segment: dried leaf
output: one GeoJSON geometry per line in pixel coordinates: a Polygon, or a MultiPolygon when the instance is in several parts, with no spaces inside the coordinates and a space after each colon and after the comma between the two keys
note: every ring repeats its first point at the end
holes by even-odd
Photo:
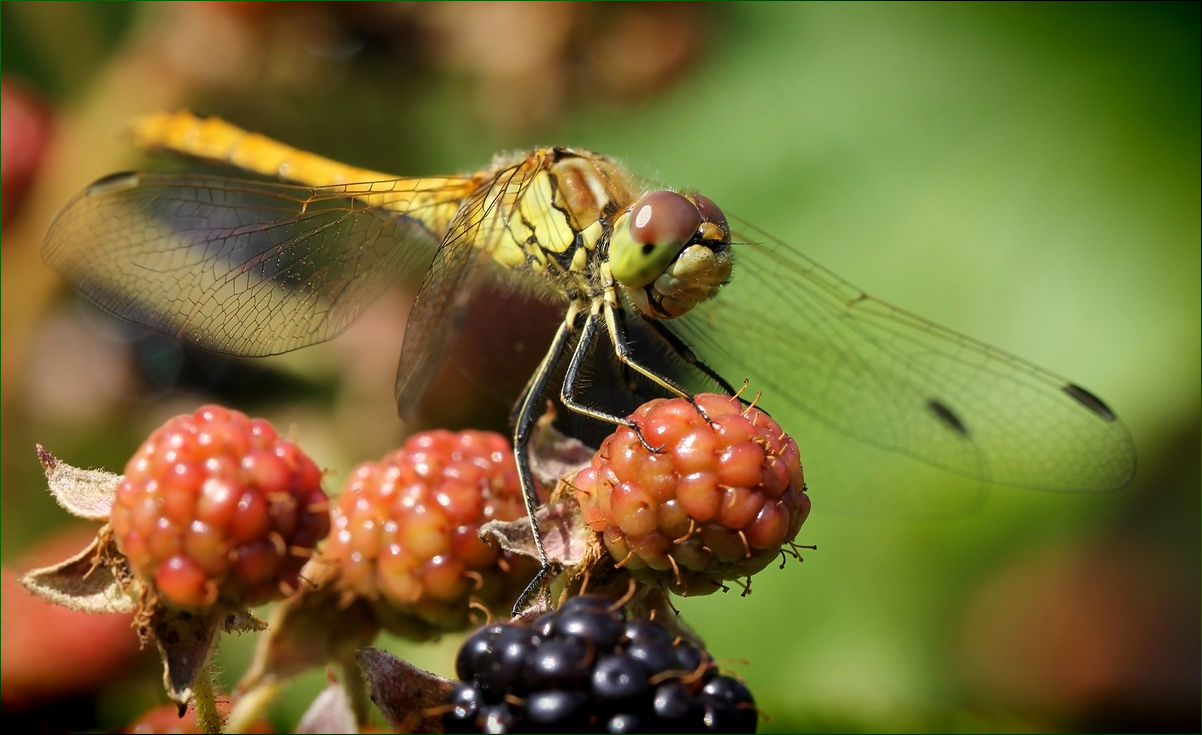
{"type": "MultiPolygon", "coordinates": [[[[594,535],[583,522],[578,506],[573,499],[544,505],[536,511],[536,518],[547,556],[551,562],[565,568],[578,566],[585,557],[589,538],[594,535]]],[[[480,527],[479,534],[484,540],[492,539],[505,551],[537,559],[539,558],[530,523],[525,517],[512,521],[490,521],[480,527]]]]}
{"type": "Polygon", "coordinates": [[[357,652],[356,658],[367,682],[371,698],[394,731],[417,733],[440,733],[444,731],[441,716],[447,696],[453,685],[452,681],[417,668],[380,649],[366,647],[357,652]]]}
{"type": "Polygon", "coordinates": [[[302,716],[295,730],[297,734],[320,733],[358,733],[358,726],[349,699],[343,687],[331,677],[328,685],[313,701],[302,716]]]}
{"type": "Polygon", "coordinates": [[[577,439],[564,435],[553,426],[555,412],[550,407],[537,423],[528,446],[530,450],[530,468],[535,478],[545,486],[555,487],[563,477],[568,475],[572,476],[590,463],[596,450],[584,444],[577,439]]]}
{"type": "Polygon", "coordinates": [[[96,613],[128,613],[135,609],[136,601],[129,591],[128,570],[123,567],[123,558],[113,549],[105,549],[106,545],[112,544],[111,537],[103,532],[86,548],[71,558],[51,566],[30,571],[21,577],[20,581],[31,593],[45,600],[75,610],[96,613]]]}
{"type": "Polygon", "coordinates": [[[101,470],[87,470],[74,467],[52,456],[40,443],[37,452],[48,481],[51,494],[64,509],[75,516],[95,521],[107,521],[115,498],[116,487],[125,477],[101,470]]]}

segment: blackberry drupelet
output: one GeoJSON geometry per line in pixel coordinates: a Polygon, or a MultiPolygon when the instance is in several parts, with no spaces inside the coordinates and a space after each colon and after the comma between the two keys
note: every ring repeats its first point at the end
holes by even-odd
{"type": "Polygon", "coordinates": [[[627,618],[608,597],[584,595],[569,599],[559,610],[544,615],[531,624],[497,623],[479,629],[465,641],[455,662],[459,681],[450,694],[443,721],[448,733],[561,732],[755,732],[757,713],[752,695],[740,681],[720,674],[708,653],[646,618],[627,618]]]}

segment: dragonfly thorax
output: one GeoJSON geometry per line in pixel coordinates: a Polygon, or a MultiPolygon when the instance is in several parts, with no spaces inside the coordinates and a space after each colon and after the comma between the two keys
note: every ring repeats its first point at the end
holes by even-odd
{"type": "Polygon", "coordinates": [[[719,288],[729,280],[732,268],[729,227],[721,210],[709,199],[700,195],[687,196],[662,189],[646,194],[616,218],[609,250],[610,269],[615,279],[632,302],[643,314],[656,319],[671,319],[681,316],[716,294],[719,288]]]}

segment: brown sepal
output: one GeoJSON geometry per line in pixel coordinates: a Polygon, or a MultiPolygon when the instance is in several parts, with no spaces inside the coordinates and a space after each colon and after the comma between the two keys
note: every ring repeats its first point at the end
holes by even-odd
{"type": "Polygon", "coordinates": [[[20,582],[33,594],[49,602],[75,610],[93,613],[126,613],[136,610],[137,602],[133,589],[132,576],[123,556],[118,551],[106,524],[90,545],[74,556],[55,565],[32,570],[21,577],[20,582]]]}
{"type": "Polygon", "coordinates": [[[443,733],[442,716],[447,709],[445,702],[454,682],[415,667],[385,651],[367,646],[356,653],[356,659],[368,685],[370,696],[394,731],[414,733],[443,733]]]}
{"type": "Polygon", "coordinates": [[[589,465],[596,451],[577,439],[564,435],[554,427],[553,422],[556,414],[550,403],[548,409],[538,421],[533,432],[529,445],[530,468],[535,478],[545,487],[555,487],[564,476],[573,476],[581,469],[589,465]]]}
{"type": "Polygon", "coordinates": [[[88,470],[77,468],[56,458],[39,444],[35,448],[49,484],[49,490],[57,502],[72,515],[94,521],[107,521],[114,501],[117,486],[125,477],[102,470],[88,470]]]}

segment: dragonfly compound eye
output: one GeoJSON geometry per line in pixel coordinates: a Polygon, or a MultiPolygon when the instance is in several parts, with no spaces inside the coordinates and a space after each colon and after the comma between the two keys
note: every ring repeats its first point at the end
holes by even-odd
{"type": "Polygon", "coordinates": [[[671,191],[663,190],[646,194],[636,202],[626,215],[626,220],[615,229],[610,247],[610,266],[616,280],[628,288],[640,288],[653,282],[669,265],[697,232],[703,221],[703,217],[697,206],[681,195],[671,191]]]}
{"type": "Polygon", "coordinates": [[[729,226],[724,214],[720,208],[710,199],[699,194],[694,197],[695,204],[702,218],[703,222],[711,224],[717,228],[717,232],[713,233],[713,239],[721,239],[729,233],[729,226]]]}

